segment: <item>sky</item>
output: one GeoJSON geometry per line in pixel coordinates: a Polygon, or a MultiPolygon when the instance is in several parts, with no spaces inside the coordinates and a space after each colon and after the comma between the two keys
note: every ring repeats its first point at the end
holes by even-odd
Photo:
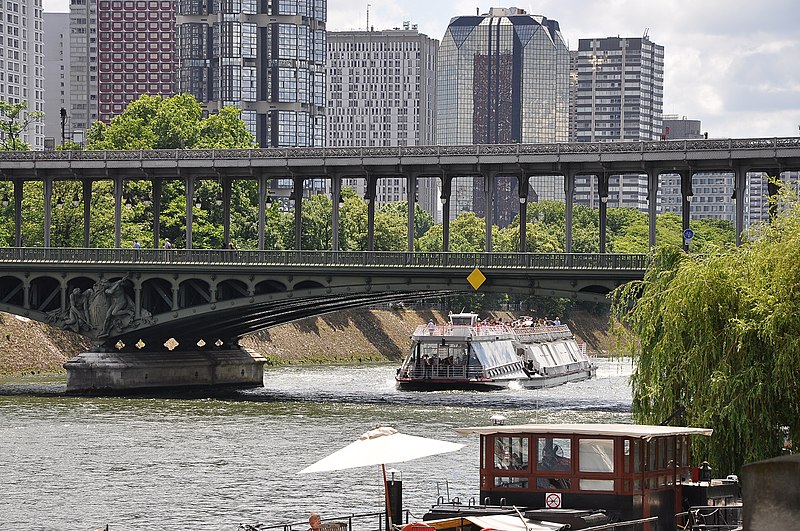
{"type": "MultiPolygon", "coordinates": [[[[640,37],[647,32],[652,42],[665,46],[664,113],[701,121],[701,130],[709,132],[709,138],[797,137],[800,133],[800,2],[796,0],[549,0],[510,0],[506,3],[489,3],[472,0],[328,0],[328,31],[366,29],[369,11],[369,25],[377,30],[401,27],[405,20],[418,25],[419,32],[441,41],[451,17],[488,12],[489,7],[519,7],[534,15],[541,15],[559,22],[562,34],[570,49],[576,49],[579,38],[640,37]]],[[[45,11],[68,11],[68,0],[44,0],[45,11]]]]}

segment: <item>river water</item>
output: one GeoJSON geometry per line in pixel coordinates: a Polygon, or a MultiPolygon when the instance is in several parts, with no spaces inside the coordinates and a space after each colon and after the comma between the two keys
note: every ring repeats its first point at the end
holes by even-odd
{"type": "Polygon", "coordinates": [[[403,506],[419,518],[439,495],[464,500],[478,497],[478,438],[457,436],[452,428],[488,424],[492,414],[505,414],[508,423],[545,422],[629,422],[631,397],[627,381],[632,368],[629,361],[599,360],[597,379],[546,390],[514,389],[489,392],[451,392],[419,393],[394,389],[395,364],[271,368],[265,372],[265,388],[221,394],[212,398],[145,398],[79,397],[66,395],[64,376],[0,377],[0,530],[95,530],[108,524],[110,530],[236,530],[241,522],[275,524],[305,521],[313,510],[326,517],[383,510],[383,494],[379,466],[306,476],[297,471],[348,444],[375,425],[393,426],[404,433],[464,443],[466,447],[457,452],[392,465],[403,482],[403,506]]]}

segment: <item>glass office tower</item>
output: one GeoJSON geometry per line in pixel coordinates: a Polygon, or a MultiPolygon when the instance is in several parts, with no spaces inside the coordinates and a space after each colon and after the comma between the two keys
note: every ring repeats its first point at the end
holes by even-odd
{"type": "Polygon", "coordinates": [[[242,117],[262,147],[323,146],[325,139],[325,26],[327,15],[327,0],[178,0],[177,32],[179,61],[178,74],[179,91],[192,94],[212,112],[224,106],[235,106],[242,109],[242,117]]]}
{"type": "MultiPolygon", "coordinates": [[[[533,16],[518,8],[492,8],[487,15],[454,17],[451,21],[439,47],[437,82],[437,144],[444,145],[532,143],[567,141],[569,132],[570,54],[561,35],[558,22],[542,16],[533,16]]],[[[459,177],[454,183],[451,201],[451,214],[453,218],[464,212],[472,211],[484,217],[486,208],[482,177],[459,177]]],[[[516,177],[501,177],[496,184],[493,218],[501,228],[509,223],[519,210],[516,177]]],[[[537,197],[536,190],[531,190],[531,197],[537,197]]]]}
{"type": "Polygon", "coordinates": [[[561,35],[558,22],[539,16],[532,16],[517,8],[493,8],[483,16],[460,16],[452,19],[441,42],[438,58],[437,93],[437,143],[441,145],[555,142],[568,140],[569,84],[570,54],[561,35]]]}

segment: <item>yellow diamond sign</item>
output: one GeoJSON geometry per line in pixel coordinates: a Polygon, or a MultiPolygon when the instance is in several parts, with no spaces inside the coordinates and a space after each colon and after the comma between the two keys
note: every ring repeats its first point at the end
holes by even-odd
{"type": "Polygon", "coordinates": [[[467,280],[474,289],[478,290],[481,285],[486,281],[485,275],[476,267],[470,274],[467,278],[467,280]]]}

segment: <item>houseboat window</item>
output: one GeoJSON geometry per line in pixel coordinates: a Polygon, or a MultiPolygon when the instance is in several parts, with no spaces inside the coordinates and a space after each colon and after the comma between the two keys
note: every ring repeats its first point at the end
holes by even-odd
{"type": "Polygon", "coordinates": [[[495,437],[494,456],[494,464],[496,469],[524,470],[528,468],[528,447],[529,445],[527,437],[495,437]]]}
{"type": "MultiPolygon", "coordinates": [[[[627,475],[631,470],[631,439],[625,439],[622,444],[622,454],[626,457],[621,461],[624,463],[622,469],[627,475]]],[[[629,490],[626,485],[625,490],[629,490]]]]}
{"type": "Polygon", "coordinates": [[[579,470],[582,472],[597,472],[610,473],[614,472],[614,439],[579,439],[579,470]]]}
{"type": "Polygon", "coordinates": [[[571,452],[570,439],[563,438],[542,437],[538,439],[537,456],[537,470],[546,471],[570,471],[570,466],[571,452]]]}
{"type": "Polygon", "coordinates": [[[633,447],[633,472],[637,473],[641,472],[642,454],[642,442],[639,440],[632,441],[633,447]]]}
{"type": "MultiPolygon", "coordinates": [[[[579,470],[582,472],[605,473],[614,473],[614,439],[579,439],[579,470]]],[[[598,490],[607,491],[614,490],[614,479],[580,479],[579,486],[581,490],[598,490]]]]}
{"type": "Polygon", "coordinates": [[[495,477],[495,487],[504,488],[528,488],[528,477],[495,477]]]}
{"type": "Polygon", "coordinates": [[[552,490],[569,490],[571,485],[571,480],[568,478],[548,478],[540,477],[536,479],[537,483],[537,488],[541,489],[552,490]]]}
{"type": "Polygon", "coordinates": [[[688,438],[684,436],[678,438],[678,444],[679,466],[684,467],[689,467],[689,447],[688,438]]]}

